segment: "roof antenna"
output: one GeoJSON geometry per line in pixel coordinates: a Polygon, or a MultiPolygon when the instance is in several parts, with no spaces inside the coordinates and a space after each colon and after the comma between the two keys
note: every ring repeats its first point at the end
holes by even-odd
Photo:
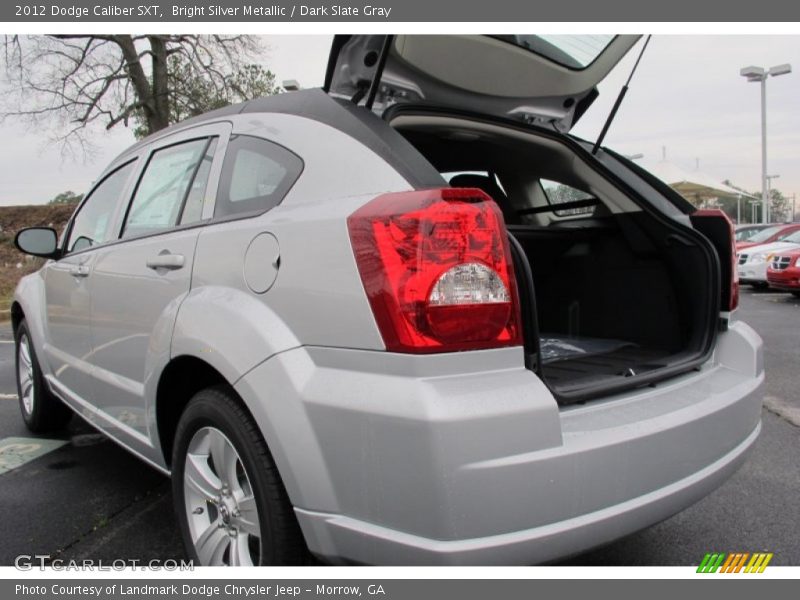
{"type": "Polygon", "coordinates": [[[651,38],[651,35],[648,35],[641,50],[639,55],[625,84],[621,89],[619,94],[598,138],[592,150],[592,154],[596,155],[606,135],[611,124],[615,117],[628,89],[628,87],[651,38]]]}

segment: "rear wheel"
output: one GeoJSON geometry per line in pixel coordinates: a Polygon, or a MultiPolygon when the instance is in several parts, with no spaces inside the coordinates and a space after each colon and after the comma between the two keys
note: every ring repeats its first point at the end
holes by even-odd
{"type": "Polygon", "coordinates": [[[303,564],[307,551],[291,505],[269,451],[256,425],[229,388],[211,388],[199,392],[189,403],[178,424],[173,454],[172,486],[176,511],[186,551],[196,564],[234,566],[303,564]]]}
{"type": "Polygon", "coordinates": [[[16,345],[16,363],[17,385],[19,404],[23,419],[28,429],[35,433],[49,432],[61,429],[70,421],[72,413],[70,409],[66,406],[48,390],[33,347],[27,323],[24,319],[18,326],[15,337],[16,345]]]}

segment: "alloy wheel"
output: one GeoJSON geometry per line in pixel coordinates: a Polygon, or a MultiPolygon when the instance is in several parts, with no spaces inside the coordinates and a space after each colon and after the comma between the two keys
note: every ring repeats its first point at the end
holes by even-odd
{"type": "Polygon", "coordinates": [[[200,429],[194,434],[188,446],[185,462],[183,483],[185,506],[189,528],[197,556],[203,565],[251,566],[259,564],[262,543],[258,510],[250,481],[241,458],[230,440],[217,428],[208,426],[200,429]]]}
{"type": "Polygon", "coordinates": [[[34,408],[35,400],[34,369],[29,339],[27,335],[23,333],[19,339],[18,350],[18,358],[17,365],[19,385],[23,409],[27,415],[32,415],[34,408]]]}

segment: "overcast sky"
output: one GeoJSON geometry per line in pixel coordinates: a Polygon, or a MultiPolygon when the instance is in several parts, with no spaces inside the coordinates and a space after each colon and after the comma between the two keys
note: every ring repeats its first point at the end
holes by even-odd
{"type": "MultiPolygon", "coordinates": [[[[769,80],[767,88],[769,151],[769,173],[781,175],[772,185],[789,195],[800,194],[800,36],[660,36],[653,37],[605,143],[624,154],[645,154],[640,162],[645,168],[662,159],[662,148],[666,148],[667,159],[691,171],[699,159],[700,169],[719,180],[727,179],[748,190],[760,190],[760,100],[758,84],[748,83],[738,75],[740,68],[751,64],[766,67],[789,62],[797,72],[769,80]]],[[[134,141],[131,132],[123,128],[98,132],[93,139],[100,150],[94,159],[87,161],[63,159],[58,149],[48,145],[48,133],[6,123],[0,130],[0,205],[43,203],[64,190],[83,192],[112,158],[134,141]]],[[[322,85],[331,36],[264,36],[268,49],[264,64],[278,75],[276,80],[297,79],[304,88],[322,85]]],[[[638,45],[600,86],[601,95],[573,132],[583,138],[596,138],[620,88],[627,77],[638,52],[638,45]]]]}

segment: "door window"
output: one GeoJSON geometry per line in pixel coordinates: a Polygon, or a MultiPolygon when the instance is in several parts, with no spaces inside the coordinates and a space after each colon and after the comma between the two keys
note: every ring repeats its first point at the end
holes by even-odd
{"type": "Polygon", "coordinates": [[[67,253],[82,251],[113,238],[112,221],[116,208],[136,161],[129,163],[115,171],[103,180],[91,193],[74,218],[65,248],[67,253]]]}
{"type": "Polygon", "coordinates": [[[180,223],[185,224],[193,223],[201,220],[206,189],[217,144],[217,138],[212,138],[211,142],[208,146],[197,169],[196,174],[189,188],[181,218],[180,223]]]}
{"type": "MultiPolygon", "coordinates": [[[[184,204],[194,187],[193,182],[199,172],[209,145],[209,139],[205,138],[178,144],[164,148],[153,153],[141,178],[129,210],[122,236],[126,238],[148,234],[175,226],[184,204]]],[[[206,178],[209,171],[205,171],[206,178]]]]}
{"type": "Polygon", "coordinates": [[[778,236],[776,241],[785,241],[796,233],[797,233],[797,230],[793,228],[788,228],[788,230],[784,232],[783,232],[778,236]]]}

